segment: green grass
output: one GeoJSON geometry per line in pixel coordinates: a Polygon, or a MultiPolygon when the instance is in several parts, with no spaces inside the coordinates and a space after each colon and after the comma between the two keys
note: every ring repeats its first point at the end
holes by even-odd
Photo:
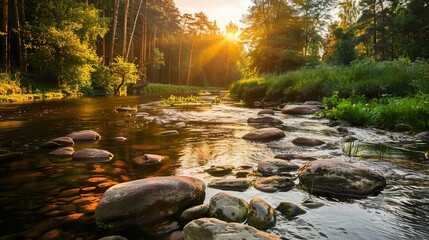
{"type": "Polygon", "coordinates": [[[350,157],[356,157],[358,154],[360,150],[361,152],[361,147],[358,141],[352,141],[348,142],[341,144],[341,148],[344,155],[350,157]]]}
{"type": "Polygon", "coordinates": [[[314,68],[306,68],[278,75],[277,74],[265,75],[255,78],[245,79],[237,81],[230,87],[230,95],[235,98],[249,103],[264,98],[286,98],[290,102],[295,101],[320,100],[324,97],[331,96],[334,91],[338,91],[341,98],[347,98],[353,96],[365,95],[368,99],[390,96],[402,97],[421,92],[425,93],[429,91],[429,64],[423,61],[409,62],[403,60],[378,62],[364,61],[355,61],[349,66],[340,66],[320,65],[314,68]]]}

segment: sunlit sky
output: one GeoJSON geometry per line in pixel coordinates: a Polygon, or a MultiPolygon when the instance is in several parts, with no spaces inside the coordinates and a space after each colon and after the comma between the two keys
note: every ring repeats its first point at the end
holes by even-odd
{"type": "Polygon", "coordinates": [[[251,0],[175,0],[176,5],[179,9],[182,14],[187,13],[191,13],[202,12],[206,13],[210,21],[217,20],[217,25],[223,32],[226,25],[231,21],[236,24],[240,26],[240,20],[242,15],[246,13],[249,6],[251,6],[251,0]]]}

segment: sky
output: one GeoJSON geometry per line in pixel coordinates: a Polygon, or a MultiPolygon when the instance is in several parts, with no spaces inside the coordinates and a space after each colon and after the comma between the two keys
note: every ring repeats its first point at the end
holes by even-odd
{"type": "Polygon", "coordinates": [[[242,15],[246,13],[249,6],[251,6],[251,0],[175,0],[176,5],[181,13],[181,14],[188,13],[204,12],[208,17],[210,21],[217,20],[217,25],[223,32],[226,25],[231,21],[241,27],[240,20],[242,15]]]}

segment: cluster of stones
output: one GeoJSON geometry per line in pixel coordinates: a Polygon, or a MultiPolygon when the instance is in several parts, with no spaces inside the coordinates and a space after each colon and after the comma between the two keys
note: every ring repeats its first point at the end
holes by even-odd
{"type": "Polygon", "coordinates": [[[73,161],[90,162],[105,162],[109,161],[113,158],[113,154],[105,150],[98,149],[92,148],[88,148],[82,149],[75,151],[73,147],[75,143],[84,142],[93,142],[97,141],[101,139],[101,135],[93,130],[84,130],[80,131],[74,132],[64,137],[56,138],[44,143],[39,147],[42,149],[56,149],[48,153],[51,155],[58,157],[62,157],[67,158],[72,157],[73,161]]]}

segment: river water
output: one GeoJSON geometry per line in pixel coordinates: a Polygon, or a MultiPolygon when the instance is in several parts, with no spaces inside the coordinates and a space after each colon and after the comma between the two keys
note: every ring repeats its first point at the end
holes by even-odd
{"type": "MultiPolygon", "coordinates": [[[[358,156],[345,157],[341,148],[341,135],[336,128],[328,126],[329,120],[317,117],[298,117],[276,113],[277,117],[285,122],[280,127],[286,132],[286,139],[267,143],[247,142],[240,137],[258,127],[247,125],[247,119],[256,116],[260,109],[239,107],[229,100],[218,105],[195,108],[160,107],[159,103],[160,97],[143,96],[82,98],[19,104],[0,105],[0,152],[23,152],[23,156],[14,160],[0,161],[0,239],[96,239],[102,236],[97,230],[94,220],[94,211],[101,196],[109,187],[122,182],[154,176],[186,175],[199,178],[208,183],[216,178],[203,171],[213,165],[249,165],[256,169],[258,161],[282,153],[296,153],[321,158],[344,158],[348,161],[362,164],[383,173],[387,179],[387,186],[380,194],[362,199],[340,199],[311,196],[313,200],[325,204],[318,209],[306,209],[307,213],[291,219],[278,217],[276,227],[267,231],[285,239],[429,239],[429,162],[423,155],[429,148],[429,143],[416,140],[412,135],[387,132],[374,129],[346,127],[360,141],[358,156]],[[90,129],[99,132],[103,139],[95,143],[79,143],[74,146],[75,150],[85,148],[95,148],[107,150],[115,155],[111,162],[97,163],[84,163],[51,156],[45,151],[38,148],[44,142],[76,131],[90,129]],[[159,169],[143,169],[133,164],[132,159],[147,153],[162,155],[167,159],[159,169]],[[292,144],[292,139],[299,136],[315,137],[329,143],[320,147],[299,147],[292,144]],[[139,108],[138,112],[126,113],[114,111],[119,106],[139,108]],[[160,131],[176,129],[180,135],[166,137],[157,135],[160,131]],[[388,150],[374,150],[381,142],[388,150]],[[118,141],[116,137],[125,137],[126,141],[118,141]]],[[[286,192],[264,193],[252,188],[244,192],[229,192],[248,201],[256,196],[264,199],[274,206],[283,201],[289,201],[299,204],[310,196],[298,187],[286,192]]],[[[220,190],[207,188],[206,202],[220,190]]],[[[304,164],[303,160],[291,160],[296,164],[304,164]]]]}

